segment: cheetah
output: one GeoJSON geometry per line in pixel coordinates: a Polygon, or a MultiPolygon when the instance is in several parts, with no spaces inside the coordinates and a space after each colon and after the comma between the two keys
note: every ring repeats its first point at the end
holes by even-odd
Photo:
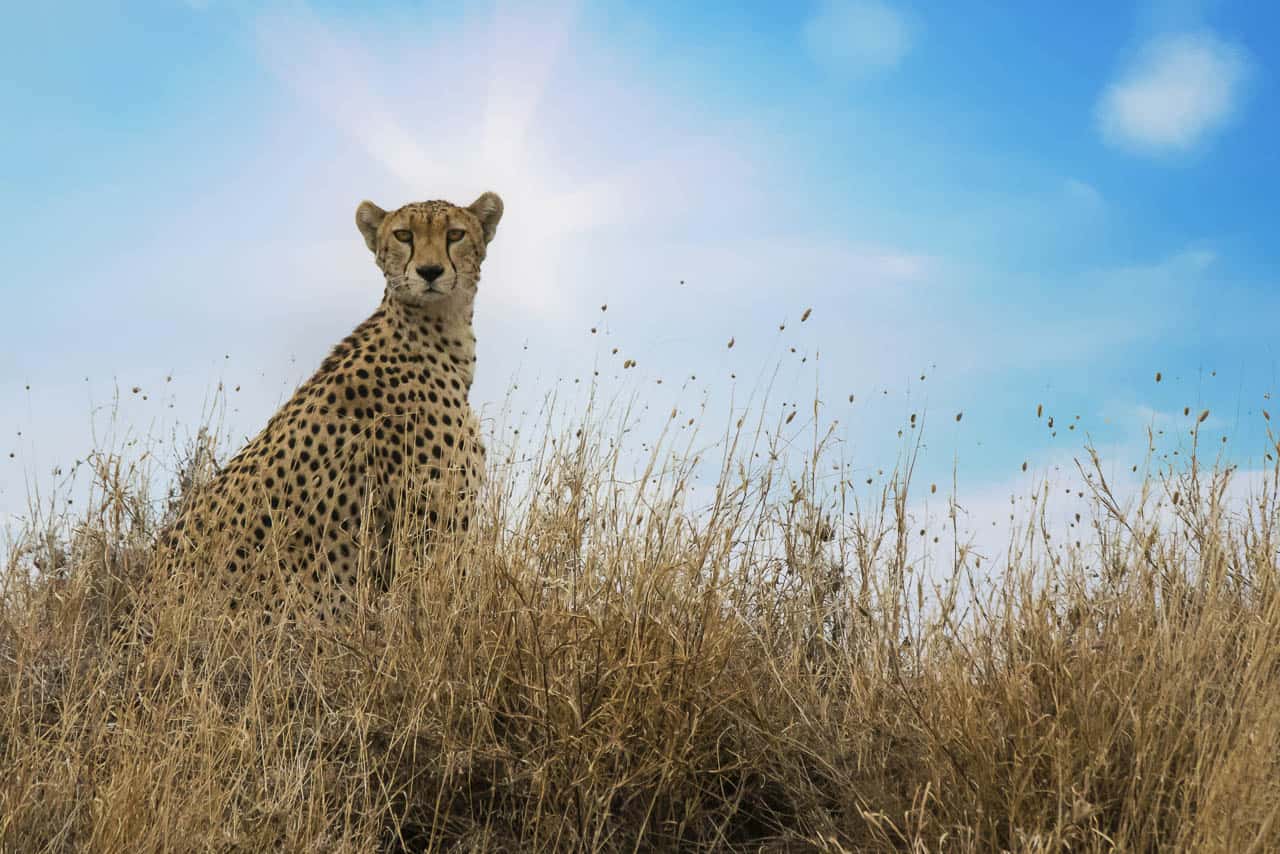
{"type": "Polygon", "coordinates": [[[304,611],[324,622],[343,619],[368,590],[386,590],[392,574],[391,545],[403,520],[414,519],[427,537],[469,529],[484,464],[484,450],[468,397],[476,366],[473,308],[482,263],[503,212],[501,197],[488,191],[466,208],[440,201],[414,202],[389,212],[366,200],[357,207],[356,224],[386,281],[380,306],[333,349],[318,369],[270,419],[264,429],[188,500],[161,540],[161,557],[171,574],[185,570],[200,586],[215,578],[231,609],[291,620],[304,611]]]}

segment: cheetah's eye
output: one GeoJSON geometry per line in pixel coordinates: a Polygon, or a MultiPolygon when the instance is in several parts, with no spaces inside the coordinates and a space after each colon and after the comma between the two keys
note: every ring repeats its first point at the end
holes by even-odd
{"type": "Polygon", "coordinates": [[[401,229],[393,231],[393,236],[398,240],[405,243],[410,243],[412,239],[412,232],[406,229],[401,229]]]}
{"type": "Polygon", "coordinates": [[[452,242],[459,240],[465,235],[465,231],[463,229],[455,228],[453,229],[449,229],[446,234],[448,240],[452,242]]]}

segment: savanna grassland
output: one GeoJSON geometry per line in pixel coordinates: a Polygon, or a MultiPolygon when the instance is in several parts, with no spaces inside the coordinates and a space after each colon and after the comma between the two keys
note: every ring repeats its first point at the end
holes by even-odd
{"type": "Polygon", "coordinates": [[[198,447],[180,460],[158,460],[156,450],[103,450],[89,460],[95,488],[74,513],[38,514],[7,545],[0,608],[0,846],[5,851],[1074,851],[1133,850],[1265,852],[1280,847],[1280,451],[1270,433],[1270,468],[1244,501],[1227,500],[1233,470],[1191,454],[1152,468],[1138,491],[1120,496],[1086,449],[1081,452],[1091,517],[1080,520],[1079,544],[1067,544],[1034,512],[1014,530],[1008,560],[985,561],[959,543],[945,566],[921,567],[911,500],[933,485],[913,482],[914,444],[872,493],[834,475],[828,434],[749,417],[691,444],[677,431],[646,437],[644,454],[621,414],[590,408],[515,441],[492,436],[483,514],[464,538],[426,546],[406,534],[390,591],[348,626],[264,625],[171,594],[149,565],[153,537],[210,465],[198,447]],[[180,472],[165,484],[156,467],[180,472]]]}

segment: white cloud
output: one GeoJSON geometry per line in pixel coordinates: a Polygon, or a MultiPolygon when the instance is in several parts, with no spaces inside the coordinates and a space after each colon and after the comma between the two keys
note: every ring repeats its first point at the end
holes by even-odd
{"type": "Polygon", "coordinates": [[[739,300],[750,301],[753,294],[762,294],[762,299],[771,300],[784,280],[788,289],[815,297],[828,293],[899,291],[924,284],[937,273],[938,260],[913,252],[883,246],[785,239],[779,238],[769,245],[744,254],[741,242],[705,242],[678,253],[681,276],[699,284],[699,294],[720,301],[730,294],[739,300]]]}
{"type": "Polygon", "coordinates": [[[1068,178],[1064,183],[1064,192],[1068,199],[1090,210],[1101,208],[1105,205],[1105,200],[1101,193],[1095,186],[1075,178],[1068,178]]]}
{"type": "Polygon", "coordinates": [[[823,0],[805,25],[804,35],[809,51],[816,62],[830,72],[842,76],[861,76],[890,69],[898,65],[910,50],[914,35],[912,26],[904,14],[880,0],[823,0]]]}
{"type": "Polygon", "coordinates": [[[1237,114],[1250,64],[1246,50],[1207,32],[1162,36],[1148,43],[1128,68],[1103,93],[1096,112],[1102,137],[1111,145],[1142,153],[1177,153],[1192,150],[1207,137],[1222,128],[1237,114]]]}
{"type": "MultiPolygon", "coordinates": [[[[1189,406],[1182,412],[1162,410],[1144,404],[1140,404],[1114,413],[1113,417],[1118,423],[1141,431],[1149,428],[1158,434],[1170,433],[1182,437],[1198,429],[1202,433],[1206,434],[1226,428],[1226,422],[1221,418],[1211,413],[1201,422],[1199,418],[1204,409],[1198,405],[1194,408],[1189,406]]],[[[1103,413],[1114,411],[1108,407],[1103,413]]]]}
{"type": "Polygon", "coordinates": [[[1217,253],[1210,248],[1198,247],[1189,247],[1154,262],[1122,266],[1102,271],[1097,274],[1100,283],[1107,287],[1138,286],[1146,288],[1159,288],[1172,282],[1192,279],[1208,271],[1217,262],[1217,253]]]}

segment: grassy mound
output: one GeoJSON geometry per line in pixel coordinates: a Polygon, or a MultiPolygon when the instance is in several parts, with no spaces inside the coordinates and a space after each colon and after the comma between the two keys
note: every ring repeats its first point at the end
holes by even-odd
{"type": "Polygon", "coordinates": [[[909,454],[872,500],[836,478],[820,437],[799,457],[779,440],[732,430],[709,451],[673,451],[662,441],[632,477],[618,432],[592,420],[519,449],[494,446],[483,520],[462,542],[425,551],[405,542],[391,592],[353,627],[264,626],[154,594],[147,558],[164,506],[148,498],[147,478],[116,455],[97,456],[93,507],[20,533],[7,555],[0,612],[0,847],[7,851],[850,850],[1280,850],[1280,470],[1241,508],[1223,498],[1232,473],[1188,464],[1156,476],[1132,499],[1114,496],[1099,467],[1089,474],[1095,517],[1087,541],[1063,546],[1038,516],[1028,520],[1006,570],[986,583],[971,551],[957,547],[951,567],[926,569],[913,557],[909,454]],[[709,478],[699,473],[713,452],[722,462],[709,478]]]}

